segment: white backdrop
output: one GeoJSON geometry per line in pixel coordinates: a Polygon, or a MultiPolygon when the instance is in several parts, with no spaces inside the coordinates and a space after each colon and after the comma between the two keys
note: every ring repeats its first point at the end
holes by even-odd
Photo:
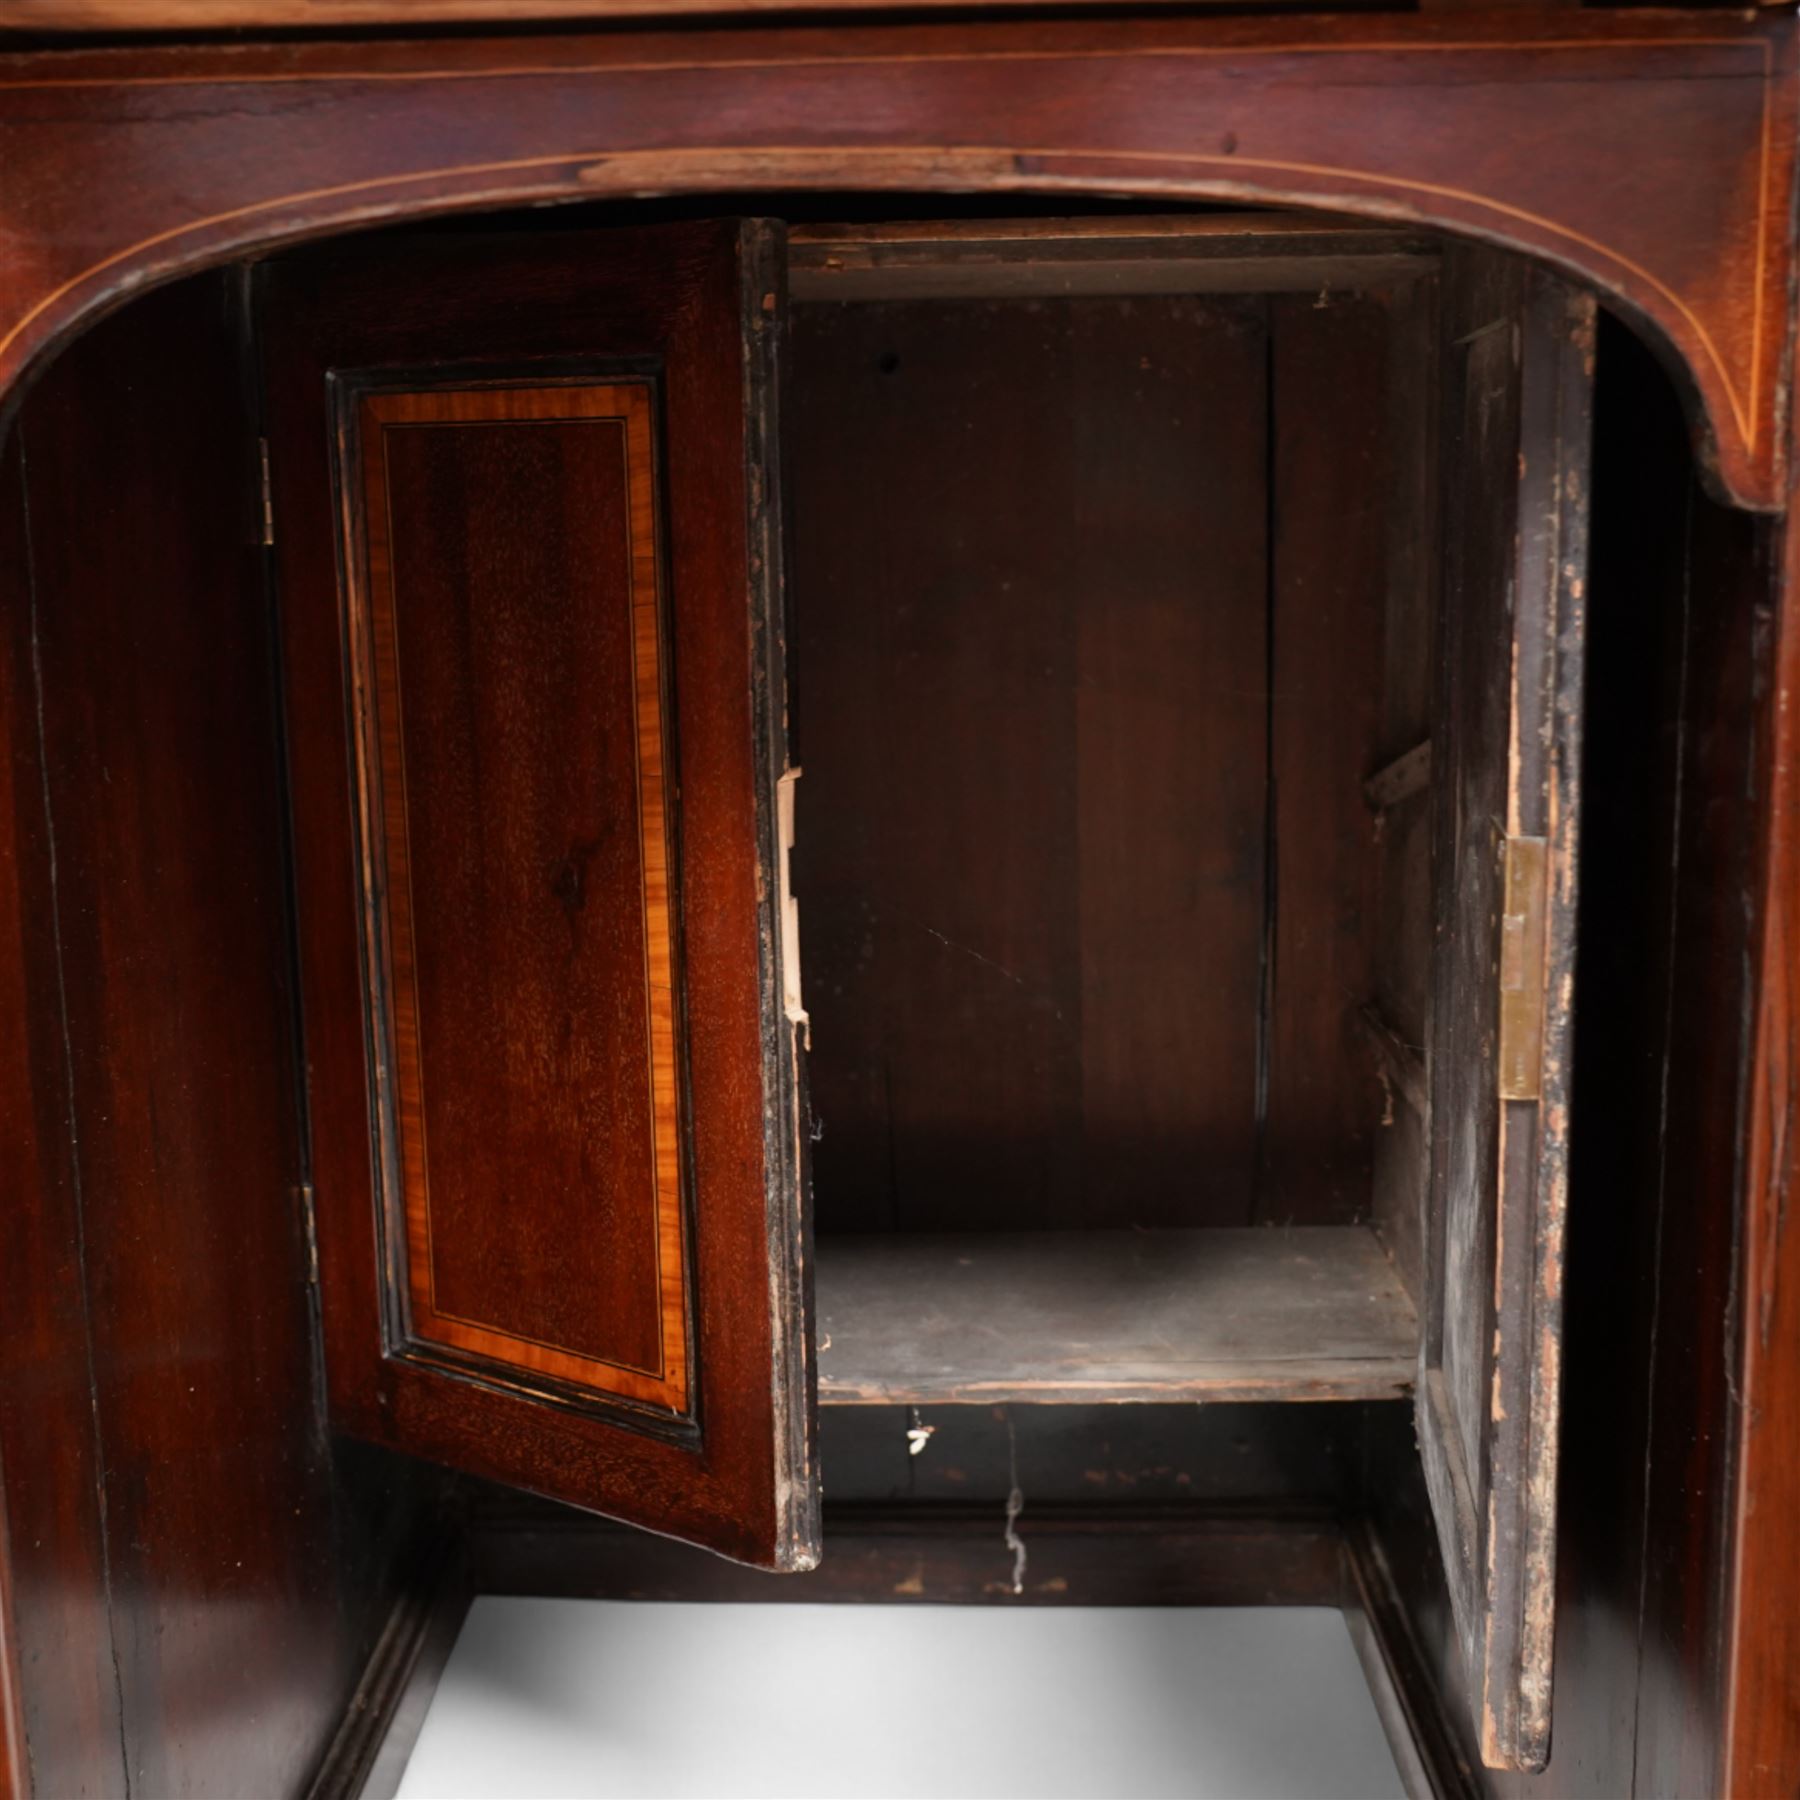
{"type": "Polygon", "coordinates": [[[401,1790],[401,1800],[655,1800],[667,1797],[881,1800],[1151,1800],[1399,1800],[1399,1780],[1340,1614],[1326,1609],[1164,1609],[652,1604],[483,1597],[476,1602],[435,1698],[401,1790]]]}

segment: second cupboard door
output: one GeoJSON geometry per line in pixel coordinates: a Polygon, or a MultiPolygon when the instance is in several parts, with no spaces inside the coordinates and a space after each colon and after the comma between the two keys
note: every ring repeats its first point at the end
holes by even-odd
{"type": "Polygon", "coordinates": [[[774,416],[782,288],[779,228],[729,222],[610,232],[377,241],[275,264],[261,276],[272,537],[283,619],[318,1259],[333,1419],[351,1433],[774,1567],[808,1567],[817,1555],[797,980],[783,841],[785,750],[774,416]]]}
{"type": "Polygon", "coordinates": [[[1430,1071],[1431,1165],[1423,1350],[1417,1398],[1419,1442],[1485,1759],[1493,1766],[1541,1769],[1549,1752],[1554,1614],[1556,1482],[1572,1032],[1594,298],[1512,257],[1460,249],[1447,257],[1443,287],[1441,461],[1443,568],[1439,692],[1443,756],[1434,758],[1436,911],[1430,1071]]]}

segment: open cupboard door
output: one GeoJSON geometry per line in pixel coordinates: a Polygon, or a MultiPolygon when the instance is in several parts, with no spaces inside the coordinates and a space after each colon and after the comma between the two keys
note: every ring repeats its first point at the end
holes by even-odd
{"type": "Polygon", "coordinates": [[[797,972],[784,869],[785,728],[774,413],[783,288],[778,227],[709,222],[627,231],[354,243],[260,271],[271,538],[282,612],[318,1270],[333,1421],[351,1434],[778,1569],[811,1567],[818,1550],[797,972]]]}
{"type": "Polygon", "coordinates": [[[1594,318],[1593,299],[1515,259],[1459,250],[1447,259],[1443,284],[1440,446],[1443,562],[1438,715],[1444,742],[1436,760],[1434,1005],[1430,1050],[1431,1162],[1418,1435],[1484,1756],[1493,1767],[1543,1768],[1549,1751],[1554,1613],[1554,1544],[1579,797],[1579,750],[1594,318]]]}

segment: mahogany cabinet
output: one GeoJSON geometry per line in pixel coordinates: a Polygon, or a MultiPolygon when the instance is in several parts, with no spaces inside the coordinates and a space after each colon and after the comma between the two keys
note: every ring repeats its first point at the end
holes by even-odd
{"type": "MultiPolygon", "coordinates": [[[[973,183],[913,158],[880,180],[822,181],[745,148],[550,214],[512,179],[365,208],[332,173],[346,131],[379,158],[413,106],[461,152],[555,110],[557,81],[669,73],[670,41],[519,39],[489,68],[404,70],[405,45],[176,51],[49,46],[0,69],[26,171],[0,353],[26,359],[87,275],[56,283],[67,173],[114,128],[142,134],[143,228],[235,152],[302,159],[315,216],[259,237],[226,205],[121,252],[112,315],[17,366],[0,466],[7,1131],[0,1628],[10,1782],[23,1794],[382,1791],[470,1589],[866,1603],[1342,1604],[1412,1792],[1775,1793],[1792,1767],[1782,1625],[1744,1591],[1783,1472],[1742,1396],[1788,1391],[1781,1236],[1753,1204],[1789,1151],[1768,1098],[1786,794],[1779,446],[1764,284],[1785,293],[1792,45],[1775,20],[1702,32],[1575,15],[1415,40],[1493,60],[1514,120],[1549,106],[1572,42],[1620,168],[1640,111],[1665,89],[1698,171],[1645,203],[1621,173],[1605,252],[1524,202],[1555,156],[1469,164],[1518,229],[1459,231],[1454,198],[1401,210],[1316,167],[1107,198],[1113,179],[973,183]],[[1737,178],[1737,111],[1677,72],[1710,55],[1761,104],[1757,185],[1737,178]]],[[[786,26],[711,64],[754,126],[760,66],[952,64],[925,109],[963,106],[951,37],[817,36],[786,26]]],[[[1157,76],[1157,25],[1030,26],[987,47],[1023,81],[1157,76]]],[[[1428,121],[1449,87],[1415,59],[1395,104],[1428,121]]],[[[1223,25],[1215,54],[1260,67],[1244,26],[1223,25]]]]}

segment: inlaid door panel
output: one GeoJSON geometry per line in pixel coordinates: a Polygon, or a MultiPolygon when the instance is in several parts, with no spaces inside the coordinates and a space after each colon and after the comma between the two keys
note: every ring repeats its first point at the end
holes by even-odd
{"type": "Polygon", "coordinates": [[[761,225],[704,225],[526,239],[443,239],[296,258],[264,276],[272,528],[288,646],[288,708],[322,1304],[333,1414],[351,1432],[781,1568],[817,1554],[796,979],[783,964],[783,702],[773,409],[781,302],[779,233],[761,225]]]}
{"type": "Polygon", "coordinates": [[[389,1343],[441,1347],[481,1363],[687,1413],[687,1290],[683,1269],[679,1067],[676,1027],[651,380],[578,385],[428,388],[350,393],[345,480],[363,484],[364,565],[349,587],[359,782],[366,808],[368,981],[391,1070],[392,1221],[407,1277],[389,1343]]]}

